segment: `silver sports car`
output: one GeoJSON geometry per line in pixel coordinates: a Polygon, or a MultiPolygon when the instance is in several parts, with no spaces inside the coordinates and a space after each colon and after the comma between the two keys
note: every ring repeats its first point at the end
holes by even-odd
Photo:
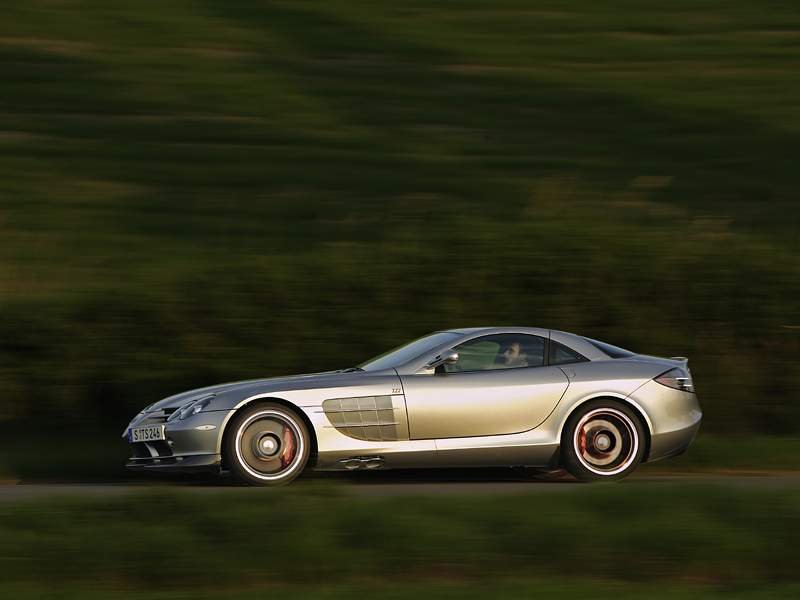
{"type": "Polygon", "coordinates": [[[208,469],[229,471],[244,482],[260,485],[285,485],[305,469],[336,470],[461,466],[502,466],[563,467],[580,480],[622,479],[641,463],[683,453],[696,435],[702,416],[685,357],[662,358],[638,354],[582,336],[554,330],[522,327],[451,329],[432,333],[354,367],[330,372],[236,382],[183,392],[152,404],[135,416],[123,434],[133,450],[127,468],[154,471],[208,469]]]}

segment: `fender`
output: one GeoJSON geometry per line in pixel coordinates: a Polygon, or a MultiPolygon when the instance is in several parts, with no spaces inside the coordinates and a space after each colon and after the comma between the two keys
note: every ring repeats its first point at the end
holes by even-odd
{"type": "Polygon", "coordinates": [[[586,396],[575,402],[562,419],[559,425],[557,438],[560,442],[566,422],[580,406],[592,400],[604,398],[612,398],[617,399],[633,408],[641,417],[647,425],[649,436],[653,436],[653,426],[649,417],[640,404],[630,398],[630,395],[625,395],[614,392],[603,392],[599,393],[593,393],[586,396]]]}

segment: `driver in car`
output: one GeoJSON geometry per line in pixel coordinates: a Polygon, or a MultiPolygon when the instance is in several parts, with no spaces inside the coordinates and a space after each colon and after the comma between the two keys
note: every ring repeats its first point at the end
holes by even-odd
{"type": "Polygon", "coordinates": [[[521,347],[519,342],[511,342],[506,348],[503,353],[504,366],[508,368],[517,367],[524,367],[528,366],[528,357],[526,353],[522,351],[521,347]]]}

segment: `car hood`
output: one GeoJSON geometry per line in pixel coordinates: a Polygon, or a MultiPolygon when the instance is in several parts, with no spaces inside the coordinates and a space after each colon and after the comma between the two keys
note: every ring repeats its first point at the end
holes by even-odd
{"type": "Polygon", "coordinates": [[[156,412],[165,409],[173,409],[178,408],[190,402],[213,395],[234,394],[245,396],[258,393],[291,389],[320,388],[339,385],[344,381],[364,375],[364,372],[340,370],[306,374],[230,382],[191,390],[170,396],[153,404],[146,409],[146,413],[156,412]]]}

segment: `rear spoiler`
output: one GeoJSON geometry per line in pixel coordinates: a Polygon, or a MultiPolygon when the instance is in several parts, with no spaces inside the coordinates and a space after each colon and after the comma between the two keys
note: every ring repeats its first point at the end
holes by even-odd
{"type": "Polygon", "coordinates": [[[686,357],[670,357],[671,360],[673,360],[681,362],[682,364],[683,369],[688,373],[686,374],[690,374],[690,370],[688,366],[688,358],[686,357]]]}

